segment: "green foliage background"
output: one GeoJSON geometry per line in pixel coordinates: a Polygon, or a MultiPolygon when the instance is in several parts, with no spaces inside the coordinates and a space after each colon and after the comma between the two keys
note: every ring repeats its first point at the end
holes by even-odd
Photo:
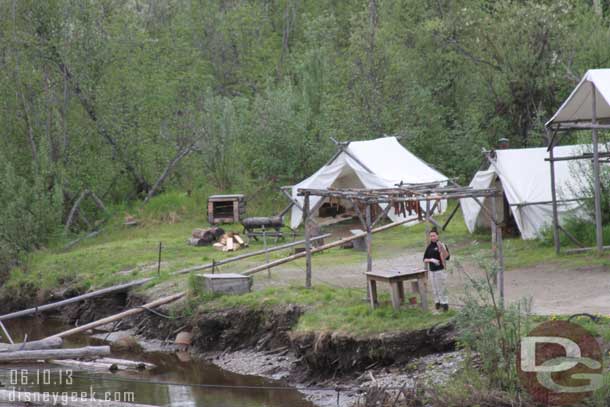
{"type": "MultiPolygon", "coordinates": [[[[428,0],[214,0],[2,0],[0,6],[0,147],[2,166],[0,201],[0,263],[7,265],[22,253],[44,244],[60,229],[80,192],[89,188],[109,206],[129,204],[165,190],[254,192],[259,186],[293,183],[310,174],[335,151],[329,135],[341,140],[374,138],[384,134],[401,134],[404,145],[448,175],[466,182],[481,163],[480,150],[507,136],[515,148],[544,144],[543,125],[588,68],[607,67],[610,56],[608,7],[605,1],[571,0],[546,1],[428,0]],[[154,189],[155,182],[167,170],[168,176],[154,189]]],[[[88,200],[81,210],[92,222],[103,215],[88,200]]],[[[71,231],[88,228],[80,217],[71,231]]]]}

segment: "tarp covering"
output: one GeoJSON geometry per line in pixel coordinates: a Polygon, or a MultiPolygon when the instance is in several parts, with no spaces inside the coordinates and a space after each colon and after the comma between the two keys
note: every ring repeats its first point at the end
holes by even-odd
{"type": "Polygon", "coordinates": [[[596,118],[599,120],[610,119],[610,69],[595,69],[588,70],[580,82],[552,118],[546,124],[547,127],[553,124],[578,122],[580,121],[591,122],[592,118],[593,108],[592,88],[594,85],[596,92],[596,118]]]}
{"type": "MultiPolygon", "coordinates": [[[[505,196],[523,239],[533,239],[539,236],[541,231],[552,223],[552,205],[547,203],[552,200],[549,162],[544,160],[548,157],[547,148],[508,149],[496,151],[496,158],[487,170],[477,172],[469,185],[476,188],[489,188],[499,178],[505,196]],[[548,202],[541,205],[535,203],[548,202]]],[[[555,174],[557,197],[558,201],[582,198],[583,184],[590,169],[590,162],[556,161],[555,166],[555,174]]],[[[471,233],[484,222],[480,219],[487,216],[473,198],[464,198],[460,202],[466,225],[471,233]]],[[[575,156],[589,151],[592,146],[582,145],[555,146],[554,153],[555,157],[575,156]]],[[[560,218],[570,213],[575,213],[582,203],[573,201],[560,203],[558,207],[560,218]]],[[[480,202],[484,203],[484,198],[479,198],[480,202]]]]}
{"type": "MultiPolygon", "coordinates": [[[[349,153],[342,152],[330,163],[324,166],[311,176],[298,184],[292,187],[292,197],[303,207],[303,198],[297,196],[297,189],[302,188],[308,188],[325,189],[330,187],[343,188],[384,188],[393,187],[400,182],[409,183],[443,182],[449,179],[433,168],[401,145],[395,137],[384,137],[373,140],[350,142],[346,149],[349,153]]],[[[291,214],[291,227],[296,229],[302,220],[302,211],[294,204],[291,214]]],[[[311,196],[309,205],[313,208],[321,198],[315,196],[311,196]]],[[[393,221],[406,219],[389,211],[389,216],[393,221]]],[[[446,205],[441,201],[441,210],[446,209],[446,205]]]]}

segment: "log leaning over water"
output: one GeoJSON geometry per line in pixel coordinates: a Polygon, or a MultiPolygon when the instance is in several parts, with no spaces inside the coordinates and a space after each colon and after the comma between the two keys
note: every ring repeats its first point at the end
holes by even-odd
{"type": "Polygon", "coordinates": [[[46,339],[34,341],[24,343],[8,344],[0,344],[0,352],[11,352],[25,350],[37,350],[52,349],[61,348],[63,344],[63,340],[60,338],[50,338],[46,339]]]}
{"type": "Polygon", "coordinates": [[[88,346],[90,347],[63,349],[31,350],[26,351],[0,352],[0,363],[8,363],[25,361],[56,359],[71,359],[83,357],[93,357],[106,356],[110,355],[110,346],[88,346]]]}
{"type": "MultiPolygon", "coordinates": [[[[73,400],[70,396],[70,392],[64,397],[59,393],[54,399],[53,394],[43,393],[25,392],[13,390],[6,390],[2,389],[0,392],[0,403],[19,406],[44,407],[62,406],[67,407],[159,407],[157,406],[131,403],[127,402],[99,400],[95,399],[83,399],[73,400]]],[[[98,397],[104,397],[101,393],[98,397]]]]}
{"type": "Polygon", "coordinates": [[[36,314],[36,313],[58,308],[72,303],[119,291],[123,291],[136,286],[142,285],[154,279],[152,277],[142,279],[133,281],[123,284],[94,291],[81,295],[52,303],[15,312],[3,315],[0,316],[0,321],[2,321],[36,314]]]}
{"type": "Polygon", "coordinates": [[[183,297],[187,293],[181,292],[176,294],[158,299],[149,303],[131,309],[84,325],[53,335],[47,338],[53,338],[57,337],[62,338],[75,334],[83,332],[111,322],[144,312],[148,309],[150,309],[173,302],[183,297]]]}

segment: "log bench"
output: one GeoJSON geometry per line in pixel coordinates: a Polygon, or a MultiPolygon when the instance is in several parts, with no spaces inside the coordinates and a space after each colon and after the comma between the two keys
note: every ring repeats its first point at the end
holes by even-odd
{"type": "Polygon", "coordinates": [[[375,271],[366,273],[370,304],[373,309],[378,305],[377,286],[377,282],[384,282],[390,285],[391,298],[393,309],[400,310],[400,305],[404,303],[405,296],[404,291],[404,281],[414,280],[413,284],[415,291],[419,293],[421,298],[421,307],[424,311],[428,311],[427,288],[427,270],[419,270],[410,271],[375,271]]]}

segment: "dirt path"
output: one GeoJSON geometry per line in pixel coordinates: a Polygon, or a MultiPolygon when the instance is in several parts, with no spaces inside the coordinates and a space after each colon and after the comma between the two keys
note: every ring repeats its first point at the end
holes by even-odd
{"type": "MultiPolygon", "coordinates": [[[[532,313],[545,315],[556,314],[571,314],[584,312],[588,313],[610,315],[610,270],[605,267],[563,269],[556,264],[547,263],[528,268],[506,271],[505,276],[505,296],[510,303],[525,298],[532,300],[532,313]]],[[[313,261],[313,284],[327,284],[331,286],[365,288],[365,280],[363,275],[367,264],[345,265],[337,264],[330,267],[316,267],[315,255],[313,261]]],[[[298,261],[284,267],[273,270],[271,280],[264,271],[255,278],[255,287],[276,286],[289,284],[302,285],[305,279],[304,262],[298,261]]],[[[463,272],[459,271],[455,264],[460,263],[471,277],[481,277],[482,273],[466,259],[457,257],[450,268],[449,285],[451,304],[459,306],[464,293],[464,287],[468,279],[463,272]]],[[[382,259],[374,259],[374,268],[386,270],[397,269],[410,270],[421,266],[421,252],[407,251],[400,256],[382,259]]]]}

